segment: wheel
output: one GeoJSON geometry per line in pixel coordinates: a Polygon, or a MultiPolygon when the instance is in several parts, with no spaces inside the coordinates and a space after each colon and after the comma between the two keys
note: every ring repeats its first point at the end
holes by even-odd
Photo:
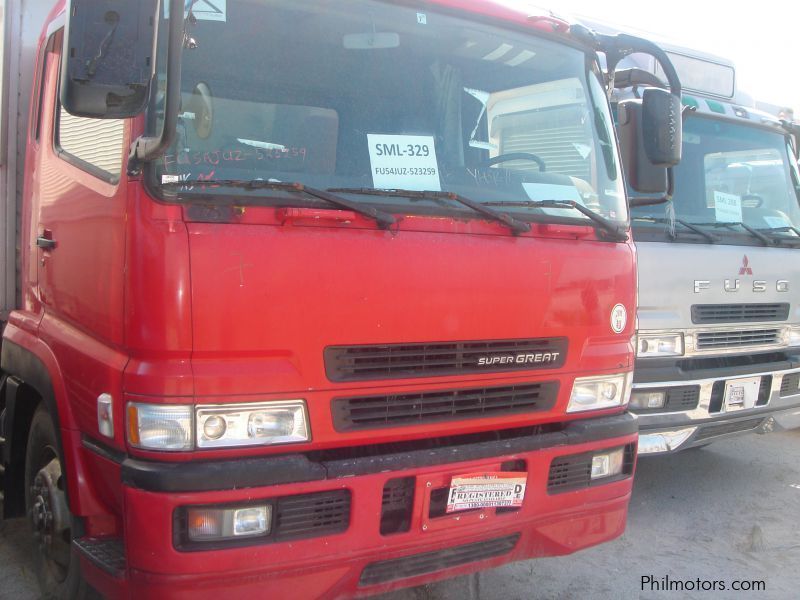
{"type": "Polygon", "coordinates": [[[543,159],[533,153],[523,152],[519,153],[514,153],[502,154],[491,158],[484,162],[484,166],[489,167],[504,162],[515,160],[526,160],[535,162],[539,167],[540,172],[546,172],[546,165],[543,159]]]}
{"type": "Polygon", "coordinates": [[[88,588],[80,572],[80,563],[77,553],[71,546],[77,522],[68,508],[65,491],[66,481],[62,469],[63,462],[58,447],[54,424],[47,410],[41,405],[34,414],[28,440],[25,465],[25,501],[26,513],[31,524],[34,540],[34,563],[43,598],[47,600],[67,600],[87,598],[88,588]]]}

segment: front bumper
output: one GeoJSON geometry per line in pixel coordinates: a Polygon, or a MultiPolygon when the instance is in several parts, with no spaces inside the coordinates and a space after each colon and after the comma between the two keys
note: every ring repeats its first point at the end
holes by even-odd
{"type": "Polygon", "coordinates": [[[287,469],[253,469],[253,459],[176,466],[125,459],[122,464],[124,506],[125,570],[113,581],[84,557],[84,571],[91,583],[107,596],[156,599],[242,597],[333,598],[363,596],[489,568],[509,561],[566,554],[614,539],[624,531],[632,483],[633,461],[628,476],[558,493],[548,489],[553,459],[625,446],[635,458],[636,419],[628,414],[569,423],[560,431],[399,453],[316,460],[311,457],[290,457],[287,469]],[[244,547],[186,552],[178,549],[173,538],[175,512],[185,505],[222,504],[334,491],[348,489],[351,499],[349,524],[342,533],[244,547]],[[522,508],[515,510],[487,509],[437,516],[431,511],[433,491],[447,487],[453,475],[500,470],[512,460],[527,471],[527,487],[522,508]],[[408,530],[387,535],[380,532],[384,485],[391,479],[412,478],[414,494],[408,530]]]}
{"type": "Polygon", "coordinates": [[[733,367],[729,366],[692,370],[681,369],[684,360],[662,361],[639,360],[636,364],[633,392],[662,391],[694,395],[697,403],[687,410],[671,410],[669,404],[664,410],[650,411],[631,409],[638,417],[640,428],[639,454],[644,455],[669,453],[705,445],[713,441],[748,433],[767,433],[777,426],[785,428],[800,426],[800,356],[785,356],[779,361],[733,367]],[[726,411],[723,400],[725,383],[731,380],[755,377],[762,379],[757,406],[749,409],[726,411]]]}

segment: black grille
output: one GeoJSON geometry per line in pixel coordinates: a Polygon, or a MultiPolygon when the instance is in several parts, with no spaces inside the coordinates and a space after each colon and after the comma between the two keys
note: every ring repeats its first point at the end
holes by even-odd
{"type": "Polygon", "coordinates": [[[702,428],[693,441],[699,441],[728,434],[753,430],[757,428],[764,421],[763,417],[753,419],[713,425],[702,428]]]}
{"type": "Polygon", "coordinates": [[[277,500],[274,519],[275,537],[278,541],[335,534],[345,531],[349,527],[351,496],[349,490],[338,490],[328,492],[284,497],[277,500]]]}
{"type": "Polygon", "coordinates": [[[410,529],[414,498],[415,482],[415,477],[394,478],[387,482],[383,488],[381,514],[380,531],[382,535],[405,532],[410,529]]]}
{"type": "Polygon", "coordinates": [[[772,383],[773,379],[771,375],[762,376],[760,383],[758,399],[756,405],[757,406],[763,406],[768,404],[771,395],[772,383]]]}
{"type": "MultiPolygon", "coordinates": [[[[254,501],[250,504],[257,506],[270,505],[272,512],[272,528],[267,536],[220,541],[199,542],[188,540],[188,507],[183,507],[175,511],[174,536],[175,547],[182,551],[201,551],[255,545],[283,541],[332,535],[346,531],[349,526],[351,507],[351,494],[349,490],[335,490],[323,492],[297,495],[254,501]]],[[[203,506],[203,508],[225,508],[232,505],[203,506]]],[[[236,504],[237,509],[243,505],[236,504]]]]}
{"type": "Polygon", "coordinates": [[[784,375],[781,384],[780,393],[781,397],[800,394],[800,373],[794,373],[792,374],[784,375]]]}
{"type": "Polygon", "coordinates": [[[757,330],[714,332],[704,332],[697,334],[697,348],[701,350],[757,346],[775,344],[781,341],[780,329],[759,329],[757,330]]]}
{"type": "Polygon", "coordinates": [[[763,304],[722,304],[692,305],[691,310],[692,323],[699,324],[732,323],[784,321],[789,317],[790,307],[789,303],[767,303],[763,304]]]}
{"type": "Polygon", "coordinates": [[[332,406],[334,426],[339,431],[376,428],[480,417],[536,412],[552,408],[556,402],[559,388],[558,382],[541,383],[509,386],[452,390],[442,390],[427,392],[333,399],[332,406]]]}
{"type": "Polygon", "coordinates": [[[363,586],[377,584],[431,573],[458,566],[501,556],[511,552],[519,539],[519,533],[510,536],[468,544],[437,551],[417,554],[396,559],[382,561],[369,564],[361,574],[359,584],[363,586]]]}
{"type": "Polygon", "coordinates": [[[407,344],[330,347],[324,350],[326,374],[331,381],[350,381],[393,378],[405,378],[483,372],[499,372],[562,367],[565,361],[567,348],[567,338],[544,339],[407,344]]]}
{"type": "Polygon", "coordinates": [[[625,478],[632,474],[636,450],[634,444],[630,444],[625,447],[622,474],[614,478],[603,478],[594,482],[591,480],[592,460],[596,452],[590,452],[559,457],[552,461],[549,473],[547,489],[549,494],[555,494],[583,489],[595,484],[601,484],[625,478]]]}

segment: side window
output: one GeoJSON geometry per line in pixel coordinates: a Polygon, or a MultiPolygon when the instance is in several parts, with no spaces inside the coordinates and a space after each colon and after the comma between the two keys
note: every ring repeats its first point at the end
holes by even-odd
{"type": "Polygon", "coordinates": [[[58,108],[55,145],[62,158],[106,180],[116,182],[120,176],[123,160],[124,120],[94,119],[74,116],[66,112],[59,103],[58,108]]]}

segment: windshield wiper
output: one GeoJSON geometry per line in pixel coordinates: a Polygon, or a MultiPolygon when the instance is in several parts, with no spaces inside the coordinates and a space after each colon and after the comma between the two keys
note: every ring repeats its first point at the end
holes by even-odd
{"type": "MultiPolygon", "coordinates": [[[[703,230],[696,226],[681,219],[675,219],[675,223],[679,224],[689,230],[704,238],[713,244],[717,242],[717,238],[711,234],[703,230]]],[[[665,218],[649,217],[633,217],[633,221],[648,221],[659,224],[670,224],[669,220],[665,218]]],[[[670,227],[667,232],[671,239],[677,239],[677,236],[670,227]]]]}
{"type": "Polygon", "coordinates": [[[770,246],[774,244],[774,240],[765,235],[759,231],[742,222],[716,222],[712,223],[693,223],[692,226],[720,228],[722,227],[731,228],[736,226],[740,227],[761,241],[766,246],[770,246]]]}
{"type": "Polygon", "coordinates": [[[161,184],[165,187],[187,187],[216,186],[237,188],[247,190],[275,190],[308,195],[339,207],[347,209],[372,219],[383,229],[387,229],[396,222],[395,217],[388,213],[367,205],[347,200],[327,191],[320,190],[310,187],[298,182],[281,182],[262,180],[215,180],[191,180],[172,182],[161,184]]]}
{"type": "Polygon", "coordinates": [[[490,202],[486,205],[495,206],[530,207],[531,208],[571,208],[583,214],[597,225],[605,234],[602,236],[609,241],[622,242],[628,240],[628,236],[624,229],[597,213],[575,201],[569,200],[527,200],[523,201],[497,202],[490,202]]]}
{"type": "Polygon", "coordinates": [[[531,231],[531,225],[512,217],[506,213],[489,208],[489,203],[480,203],[451,192],[425,191],[394,189],[389,190],[370,188],[331,188],[328,192],[395,197],[400,197],[412,199],[443,200],[451,200],[468,207],[480,214],[505,225],[516,235],[531,231]]]}

